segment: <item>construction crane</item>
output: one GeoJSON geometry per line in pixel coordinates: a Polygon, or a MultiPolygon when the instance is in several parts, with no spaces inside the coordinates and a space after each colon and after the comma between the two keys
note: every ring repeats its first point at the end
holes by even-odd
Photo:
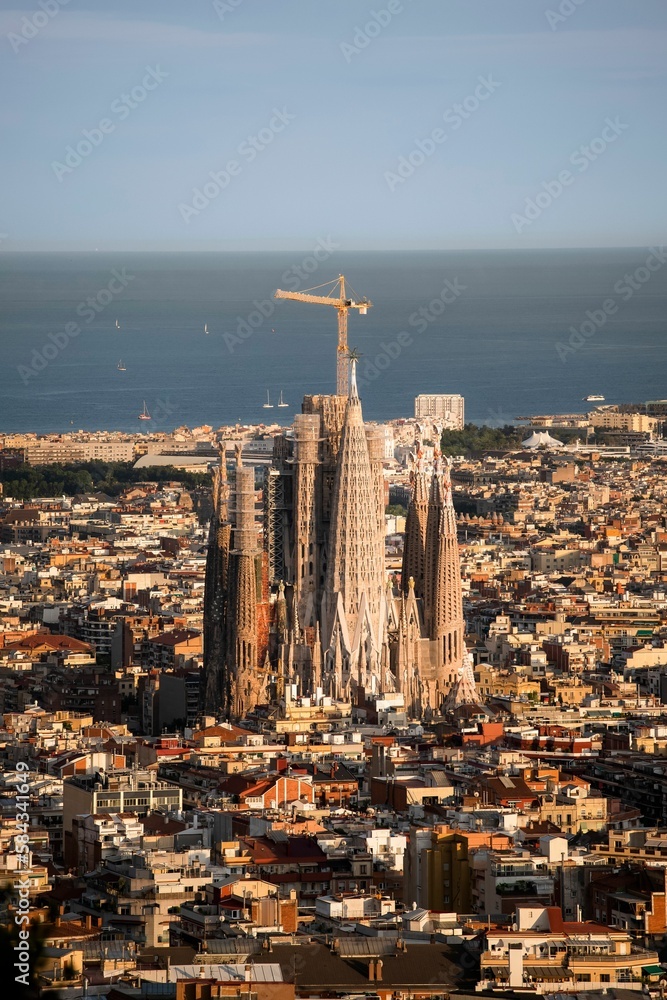
{"type": "Polygon", "coordinates": [[[368,309],[372,306],[372,302],[366,298],[355,300],[348,298],[346,294],[345,277],[341,274],[327,295],[318,295],[310,294],[321,288],[327,287],[330,283],[300,292],[277,289],[273,296],[278,299],[286,299],[325,305],[334,306],[338,312],[337,378],[336,391],[338,395],[347,396],[349,389],[350,357],[347,339],[348,321],[348,310],[353,309],[358,309],[361,315],[365,315],[368,309]]]}

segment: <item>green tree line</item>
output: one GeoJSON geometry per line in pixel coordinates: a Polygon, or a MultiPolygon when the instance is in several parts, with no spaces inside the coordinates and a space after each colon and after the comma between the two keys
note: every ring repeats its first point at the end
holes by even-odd
{"type": "Polygon", "coordinates": [[[32,466],[26,464],[0,472],[0,481],[5,495],[23,501],[41,497],[71,496],[82,493],[100,492],[116,498],[128,485],[145,481],[162,483],[176,480],[188,489],[210,485],[209,474],[181,471],[172,466],[159,466],[136,470],[131,463],[108,463],[95,461],[87,463],[76,464],[32,466]]]}
{"type": "Polygon", "coordinates": [[[447,430],[442,431],[441,446],[443,453],[450,456],[495,450],[510,450],[520,447],[523,429],[510,425],[494,428],[485,425],[481,426],[468,422],[461,431],[447,430]]]}
{"type": "MultiPolygon", "coordinates": [[[[479,426],[468,422],[461,431],[443,430],[441,440],[441,447],[443,454],[454,456],[492,451],[513,450],[521,447],[521,441],[531,435],[531,430],[524,427],[518,427],[510,424],[495,428],[484,425],[479,426]]],[[[550,435],[566,443],[585,436],[585,431],[578,429],[549,428],[550,435]]]]}

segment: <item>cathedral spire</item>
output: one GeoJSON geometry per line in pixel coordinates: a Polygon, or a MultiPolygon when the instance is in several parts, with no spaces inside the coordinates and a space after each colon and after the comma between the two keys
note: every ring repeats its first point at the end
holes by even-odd
{"type": "Polygon", "coordinates": [[[384,523],[380,520],[376,489],[356,381],[356,363],[353,358],[349,391],[334,484],[327,572],[325,588],[326,614],[325,645],[330,646],[337,631],[343,644],[343,667],[346,677],[335,679],[339,688],[347,688],[351,677],[355,677],[361,647],[370,632],[371,649],[369,669],[374,670],[379,652],[381,608],[384,592],[384,523]]]}
{"type": "Polygon", "coordinates": [[[356,358],[352,358],[351,361],[350,387],[349,392],[349,399],[359,399],[356,375],[356,370],[357,362],[356,358]]]}
{"type": "Polygon", "coordinates": [[[474,674],[474,665],[472,653],[466,652],[463,657],[461,666],[458,672],[458,678],[448,695],[443,710],[453,712],[463,706],[471,706],[479,704],[479,698],[477,692],[474,674]]]}
{"type": "Polygon", "coordinates": [[[428,478],[424,466],[423,455],[420,447],[413,457],[412,492],[406,519],[404,546],[402,564],[402,589],[407,593],[408,581],[412,580],[416,598],[423,598],[424,594],[425,553],[429,498],[428,478]]]}
{"type": "Polygon", "coordinates": [[[436,709],[444,691],[457,681],[464,651],[464,626],[456,518],[453,504],[450,472],[451,460],[437,457],[432,479],[429,499],[425,551],[425,620],[430,640],[439,644],[437,692],[433,704],[436,709]]]}

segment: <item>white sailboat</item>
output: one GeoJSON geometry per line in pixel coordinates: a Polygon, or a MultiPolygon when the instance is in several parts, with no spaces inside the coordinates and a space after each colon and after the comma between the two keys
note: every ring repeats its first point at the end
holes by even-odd
{"type": "Polygon", "coordinates": [[[273,404],[271,404],[269,391],[267,389],[267,401],[263,404],[263,408],[273,408],[273,404]]]}
{"type": "Polygon", "coordinates": [[[118,319],[116,319],[115,323],[116,329],[120,330],[120,325],[118,319]]]}
{"type": "Polygon", "coordinates": [[[205,324],[204,327],[204,333],[207,335],[209,335],[209,333],[207,324],[205,324]]]}
{"type": "Polygon", "coordinates": [[[125,371],[127,370],[122,360],[119,360],[117,367],[118,371],[125,371]]]}
{"type": "Polygon", "coordinates": [[[138,420],[150,420],[151,418],[150,414],[148,413],[145,400],[144,399],[143,406],[143,411],[138,416],[138,420]]]}
{"type": "Polygon", "coordinates": [[[281,389],[279,402],[277,407],[289,407],[290,404],[284,401],[283,396],[283,392],[281,389]]]}

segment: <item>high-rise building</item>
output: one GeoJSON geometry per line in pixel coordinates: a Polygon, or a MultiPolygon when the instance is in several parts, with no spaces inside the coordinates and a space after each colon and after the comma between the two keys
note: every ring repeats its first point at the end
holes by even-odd
{"type": "Polygon", "coordinates": [[[443,424],[445,429],[456,430],[462,430],[464,426],[464,397],[458,394],[420,394],[415,399],[415,419],[431,419],[443,424]]]}
{"type": "Polygon", "coordinates": [[[433,470],[426,470],[420,457],[413,470],[413,491],[407,519],[402,585],[394,590],[385,569],[384,534],[385,485],[383,475],[385,435],[382,427],[364,424],[353,365],[349,396],[305,396],[302,413],[296,416],[293,431],[275,439],[273,465],[266,478],[263,544],[255,522],[253,473],[238,462],[228,504],[225,470],[216,474],[206,582],[204,641],[206,711],[236,719],[259,704],[274,703],[286,711],[295,698],[304,698],[317,705],[332,699],[361,707],[379,694],[402,693],[407,713],[414,718],[441,712],[451,689],[459,681],[465,648],[457,535],[448,464],[438,456],[433,470]]]}
{"type": "Polygon", "coordinates": [[[409,845],[405,861],[405,900],[407,904],[414,903],[426,909],[464,913],[469,911],[472,905],[471,886],[471,875],[467,839],[464,835],[439,829],[413,827],[410,832],[409,845]]]}

